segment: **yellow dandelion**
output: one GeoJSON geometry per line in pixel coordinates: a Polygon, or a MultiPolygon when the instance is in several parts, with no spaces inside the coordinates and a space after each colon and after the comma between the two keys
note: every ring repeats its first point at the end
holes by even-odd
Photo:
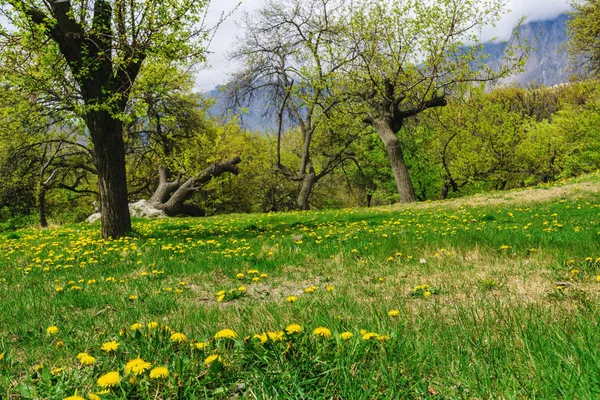
{"type": "Polygon", "coordinates": [[[237,275],[236,273],[236,277],[239,279],[242,279],[246,276],[242,273],[238,273],[237,275]]]}
{"type": "Polygon", "coordinates": [[[64,341],[57,341],[55,344],[55,346],[56,348],[60,348],[64,346],[64,341]]]}
{"type": "Polygon", "coordinates": [[[334,291],[334,286],[330,286],[332,285],[326,287],[326,291],[330,292],[333,291],[334,291]]]}
{"type": "Polygon", "coordinates": [[[297,301],[297,297],[292,295],[293,296],[288,296],[286,299],[286,301],[292,303],[296,301],[297,301]]]}
{"type": "Polygon", "coordinates": [[[119,343],[114,340],[112,341],[106,342],[102,344],[101,349],[104,351],[109,352],[116,351],[120,345],[120,343],[119,343]]]}
{"type": "Polygon", "coordinates": [[[230,339],[234,339],[238,336],[236,332],[230,329],[223,329],[215,334],[215,339],[225,339],[223,338],[230,339]]]}
{"type": "Polygon", "coordinates": [[[63,399],[64,400],[86,400],[83,397],[79,396],[76,394],[72,395],[74,396],[70,396],[63,399]]]}
{"type": "Polygon", "coordinates": [[[283,341],[285,336],[285,332],[281,331],[276,331],[278,332],[267,332],[267,334],[268,338],[272,341],[283,341]]]}
{"type": "Polygon", "coordinates": [[[267,333],[264,332],[260,334],[255,334],[253,337],[257,339],[263,344],[267,342],[268,340],[268,338],[267,333]]]}
{"type": "Polygon", "coordinates": [[[151,368],[151,363],[147,362],[139,357],[134,359],[127,362],[125,366],[125,372],[129,374],[133,372],[136,375],[140,375],[146,371],[147,370],[151,368]]]}
{"type": "Polygon", "coordinates": [[[58,375],[65,369],[63,368],[54,368],[51,370],[51,374],[54,375],[58,375]]]}
{"type": "Polygon", "coordinates": [[[377,339],[378,335],[377,333],[370,332],[366,332],[368,333],[363,334],[362,339],[366,341],[373,339],[377,339]]]}
{"type": "Polygon", "coordinates": [[[245,292],[247,290],[245,286],[240,286],[237,290],[241,292],[245,292]]]}
{"type": "Polygon", "coordinates": [[[315,329],[313,333],[315,336],[319,336],[328,338],[331,337],[331,333],[330,329],[323,327],[319,327],[315,329]]]}
{"type": "Polygon", "coordinates": [[[393,309],[395,310],[390,310],[388,313],[389,316],[391,317],[395,317],[399,316],[399,310],[393,309]]]}
{"type": "Polygon", "coordinates": [[[377,340],[381,341],[385,341],[390,340],[390,337],[387,335],[379,335],[377,338],[377,340]]]}
{"type": "Polygon", "coordinates": [[[287,334],[291,335],[292,334],[298,334],[302,332],[302,327],[298,324],[291,324],[287,326],[285,330],[286,330],[287,334]]]}
{"type": "Polygon", "coordinates": [[[91,392],[88,396],[88,399],[91,400],[101,400],[101,397],[96,394],[92,393],[91,392]]]}
{"type": "Polygon", "coordinates": [[[97,385],[103,388],[110,388],[116,386],[120,383],[121,378],[118,372],[114,371],[108,373],[101,376],[97,381],[97,385]]]}
{"type": "Polygon", "coordinates": [[[130,330],[134,331],[141,330],[142,328],[142,324],[140,323],[135,323],[130,326],[130,330]]]}
{"type": "Polygon", "coordinates": [[[152,321],[147,324],[147,328],[150,329],[155,329],[159,326],[158,322],[152,321]]]}
{"type": "Polygon", "coordinates": [[[214,362],[216,361],[220,362],[222,361],[221,357],[217,354],[212,354],[205,359],[204,362],[205,365],[210,365],[214,362]]]}
{"type": "Polygon", "coordinates": [[[203,350],[207,348],[209,344],[208,342],[196,342],[198,343],[194,343],[192,346],[199,350],[203,350]]]}
{"type": "Polygon", "coordinates": [[[175,342],[180,343],[185,342],[188,340],[187,336],[182,333],[175,332],[170,336],[170,340],[173,342],[175,342]]]}
{"type": "Polygon", "coordinates": [[[84,353],[82,357],[78,357],[81,365],[91,365],[95,364],[96,360],[96,358],[86,353],[84,353]]]}
{"type": "Polygon", "coordinates": [[[169,376],[169,372],[167,368],[165,367],[160,366],[153,368],[150,372],[150,378],[154,379],[165,378],[169,376]]]}
{"type": "Polygon", "coordinates": [[[54,335],[58,333],[59,332],[59,328],[56,326],[51,326],[46,329],[46,333],[50,335],[54,335]]]}
{"type": "Polygon", "coordinates": [[[344,332],[340,334],[340,337],[344,340],[348,340],[352,338],[353,336],[354,335],[350,332],[344,332]]]}
{"type": "Polygon", "coordinates": [[[429,291],[427,291],[423,293],[423,296],[427,298],[431,297],[432,293],[429,291]]]}

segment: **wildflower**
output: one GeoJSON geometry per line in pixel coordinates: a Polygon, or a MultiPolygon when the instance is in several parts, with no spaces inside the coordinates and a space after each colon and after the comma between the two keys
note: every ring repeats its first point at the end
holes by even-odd
{"type": "Polygon", "coordinates": [[[246,287],[242,286],[240,286],[237,290],[241,292],[245,292],[247,290],[246,287]]]}
{"type": "Polygon", "coordinates": [[[314,286],[312,287],[307,288],[303,291],[306,293],[311,293],[315,292],[316,288],[314,286]]]}
{"type": "Polygon", "coordinates": [[[296,301],[297,301],[297,297],[292,295],[293,296],[289,296],[286,298],[286,302],[288,302],[292,303],[296,301]]]}
{"type": "Polygon", "coordinates": [[[199,350],[202,350],[208,347],[208,342],[198,342],[193,344],[194,347],[199,350]]]}
{"type": "Polygon", "coordinates": [[[340,334],[340,337],[344,340],[348,340],[352,338],[353,336],[354,335],[350,332],[344,332],[340,334]]]}
{"type": "Polygon", "coordinates": [[[55,289],[56,292],[61,292],[65,289],[61,286],[56,286],[55,289]]]}
{"type": "Polygon", "coordinates": [[[390,337],[387,335],[379,335],[377,338],[377,340],[381,341],[385,341],[390,340],[390,337]]]}
{"type": "Polygon", "coordinates": [[[57,348],[60,348],[64,346],[64,341],[60,340],[62,341],[58,341],[55,343],[55,347],[57,348]]]}
{"type": "Polygon", "coordinates": [[[423,294],[423,296],[427,298],[431,297],[432,293],[429,291],[425,291],[423,294]]]}
{"type": "Polygon", "coordinates": [[[233,339],[237,338],[237,333],[234,331],[230,329],[223,329],[215,334],[215,338],[218,339],[228,338],[229,339],[233,339]]]}
{"type": "Polygon", "coordinates": [[[217,354],[212,354],[205,359],[204,362],[205,365],[210,365],[215,361],[221,362],[222,361],[221,357],[217,354]]]}
{"type": "Polygon", "coordinates": [[[128,297],[128,299],[134,301],[132,300],[137,300],[138,298],[138,296],[133,294],[128,297]]]}
{"type": "Polygon", "coordinates": [[[334,286],[330,286],[332,285],[328,286],[327,285],[326,289],[329,293],[330,292],[334,290],[334,286]]]}
{"type": "Polygon", "coordinates": [[[391,310],[388,312],[388,316],[392,317],[396,317],[399,316],[399,310],[393,309],[395,310],[391,310]]]}
{"type": "Polygon", "coordinates": [[[86,400],[83,397],[79,396],[76,394],[72,395],[74,396],[70,396],[63,399],[64,400],[86,400]]]}
{"type": "Polygon", "coordinates": [[[130,330],[134,331],[141,330],[142,328],[142,324],[140,323],[135,323],[130,326],[130,330]]]}
{"type": "Polygon", "coordinates": [[[257,282],[261,280],[260,279],[259,277],[253,277],[252,280],[253,282],[257,282]]]}
{"type": "Polygon", "coordinates": [[[302,332],[302,327],[298,324],[291,324],[287,326],[285,330],[286,330],[287,334],[291,335],[292,334],[298,333],[298,334],[302,332]]]}
{"type": "Polygon", "coordinates": [[[188,340],[187,336],[182,333],[175,332],[170,336],[170,340],[173,342],[175,342],[180,343],[185,342],[188,340]]]}
{"type": "Polygon", "coordinates": [[[160,325],[156,322],[152,321],[147,324],[147,328],[150,329],[154,329],[158,327],[160,325]]]}
{"type": "Polygon", "coordinates": [[[250,274],[259,274],[259,271],[255,269],[251,269],[253,270],[248,270],[247,273],[250,274]]]}
{"type": "Polygon", "coordinates": [[[65,369],[63,368],[55,368],[51,370],[51,374],[54,375],[58,375],[65,369]]]}
{"type": "Polygon", "coordinates": [[[275,342],[278,341],[283,341],[285,334],[286,333],[282,331],[279,331],[275,332],[267,332],[267,335],[270,340],[275,342]]]}
{"type": "Polygon", "coordinates": [[[268,337],[266,333],[264,332],[260,334],[255,334],[253,337],[257,339],[263,344],[267,342],[268,341],[268,337]]]}
{"type": "Polygon", "coordinates": [[[96,360],[96,358],[86,353],[79,353],[77,357],[79,360],[81,365],[91,365],[95,364],[96,360]]]}
{"type": "Polygon", "coordinates": [[[167,368],[165,367],[156,367],[150,371],[150,378],[154,379],[165,378],[169,376],[169,372],[167,368]]]}
{"type": "Polygon", "coordinates": [[[120,345],[120,343],[119,343],[114,340],[112,341],[106,342],[102,344],[101,349],[104,351],[109,352],[116,351],[120,345]]]}
{"type": "Polygon", "coordinates": [[[330,329],[323,327],[319,327],[315,329],[313,333],[315,336],[319,336],[328,338],[331,337],[331,333],[330,329]]]}
{"type": "Polygon", "coordinates": [[[129,374],[129,373],[133,372],[136,375],[140,375],[150,368],[152,364],[146,361],[145,361],[139,357],[138,358],[128,361],[125,366],[125,372],[129,374]]]}
{"type": "Polygon", "coordinates": [[[46,333],[50,335],[54,335],[59,332],[59,328],[55,326],[51,326],[46,329],[46,333]]]}
{"type": "Polygon", "coordinates": [[[97,381],[97,385],[103,388],[109,388],[118,385],[120,382],[121,378],[118,372],[114,371],[108,373],[101,376],[97,381]]]}
{"type": "Polygon", "coordinates": [[[242,279],[246,276],[242,273],[239,273],[235,276],[239,279],[242,279]]]}
{"type": "Polygon", "coordinates": [[[265,273],[263,273],[259,276],[262,278],[266,278],[269,276],[265,273]]]}
{"type": "Polygon", "coordinates": [[[371,332],[368,332],[363,334],[362,339],[366,341],[373,339],[377,339],[379,334],[371,332]]]}
{"type": "Polygon", "coordinates": [[[91,400],[101,400],[101,398],[97,395],[93,393],[91,393],[88,395],[88,399],[91,400]]]}

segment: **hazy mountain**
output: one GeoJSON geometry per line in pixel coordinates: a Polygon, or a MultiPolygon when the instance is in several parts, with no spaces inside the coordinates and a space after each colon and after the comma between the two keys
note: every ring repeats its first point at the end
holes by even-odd
{"type": "MultiPolygon", "coordinates": [[[[510,81],[523,85],[534,82],[540,84],[550,86],[567,82],[569,78],[569,59],[566,46],[568,40],[567,29],[568,14],[561,14],[555,20],[541,21],[534,21],[521,26],[519,32],[522,40],[527,40],[534,49],[530,54],[524,72],[511,78],[510,81]]],[[[506,48],[506,44],[494,43],[484,45],[484,51],[490,55],[487,61],[490,65],[497,65],[506,48]]]]}
{"type": "MultiPolygon", "coordinates": [[[[544,21],[533,21],[522,25],[519,30],[521,39],[528,41],[534,49],[529,56],[524,73],[511,77],[509,81],[523,86],[530,83],[535,83],[550,86],[569,81],[569,60],[566,48],[568,38],[567,31],[568,14],[561,14],[556,19],[544,21]]],[[[247,129],[264,131],[275,129],[276,125],[275,117],[270,119],[264,116],[267,104],[265,98],[257,95],[247,109],[247,113],[241,114],[242,125],[247,129]]],[[[487,63],[493,66],[498,65],[508,45],[501,43],[489,43],[484,45],[484,50],[489,56],[487,63]]],[[[216,99],[215,105],[211,110],[212,115],[223,115],[227,109],[227,103],[219,87],[205,94],[216,99]]]]}

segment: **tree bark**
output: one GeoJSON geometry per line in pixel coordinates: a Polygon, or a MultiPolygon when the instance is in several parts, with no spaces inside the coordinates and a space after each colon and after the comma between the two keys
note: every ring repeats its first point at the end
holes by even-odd
{"type": "Polygon", "coordinates": [[[317,182],[317,177],[314,169],[311,163],[309,161],[308,168],[308,173],[304,177],[301,189],[299,193],[297,201],[298,207],[302,210],[310,210],[309,198],[310,198],[314,184],[317,182]]]}
{"type": "Polygon", "coordinates": [[[373,120],[373,126],[384,144],[387,152],[391,167],[395,180],[401,203],[410,203],[416,201],[416,197],[412,182],[404,158],[399,139],[397,137],[392,128],[392,121],[385,119],[373,120]]]}
{"type": "Polygon", "coordinates": [[[41,187],[39,192],[38,194],[38,198],[39,216],[40,226],[43,228],[47,228],[48,225],[46,217],[46,205],[45,201],[46,189],[45,187],[41,187]]]}
{"type": "Polygon", "coordinates": [[[100,210],[102,217],[102,237],[107,238],[116,238],[124,236],[131,231],[131,222],[128,205],[128,198],[126,172],[125,149],[122,131],[122,123],[104,111],[93,111],[86,115],[87,125],[90,130],[92,141],[94,145],[94,153],[97,172],[100,197],[100,210]]]}

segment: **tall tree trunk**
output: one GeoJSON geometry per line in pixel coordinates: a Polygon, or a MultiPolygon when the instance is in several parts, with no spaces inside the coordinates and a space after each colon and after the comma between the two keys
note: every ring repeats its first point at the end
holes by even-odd
{"type": "Polygon", "coordinates": [[[298,207],[302,210],[310,210],[309,198],[311,196],[314,185],[317,181],[317,177],[314,168],[312,167],[312,163],[309,162],[308,167],[308,173],[304,177],[301,189],[299,193],[297,201],[298,207]]]}
{"type": "Polygon", "coordinates": [[[122,123],[111,116],[107,111],[89,112],[86,118],[94,146],[94,152],[97,171],[100,197],[100,209],[102,217],[102,236],[106,239],[124,236],[131,231],[131,222],[128,205],[128,197],[126,175],[125,149],[122,131],[122,123]]]}
{"type": "Polygon", "coordinates": [[[394,176],[401,203],[409,203],[417,201],[413,186],[400,144],[398,139],[392,128],[391,121],[379,119],[372,122],[374,127],[385,146],[394,176]]]}
{"type": "Polygon", "coordinates": [[[446,200],[448,195],[449,190],[449,186],[448,183],[444,182],[440,195],[440,200],[446,200]]]}
{"type": "Polygon", "coordinates": [[[46,205],[45,200],[46,188],[42,187],[39,192],[38,194],[38,198],[39,216],[40,226],[43,228],[47,228],[48,225],[46,217],[46,205]]]}

